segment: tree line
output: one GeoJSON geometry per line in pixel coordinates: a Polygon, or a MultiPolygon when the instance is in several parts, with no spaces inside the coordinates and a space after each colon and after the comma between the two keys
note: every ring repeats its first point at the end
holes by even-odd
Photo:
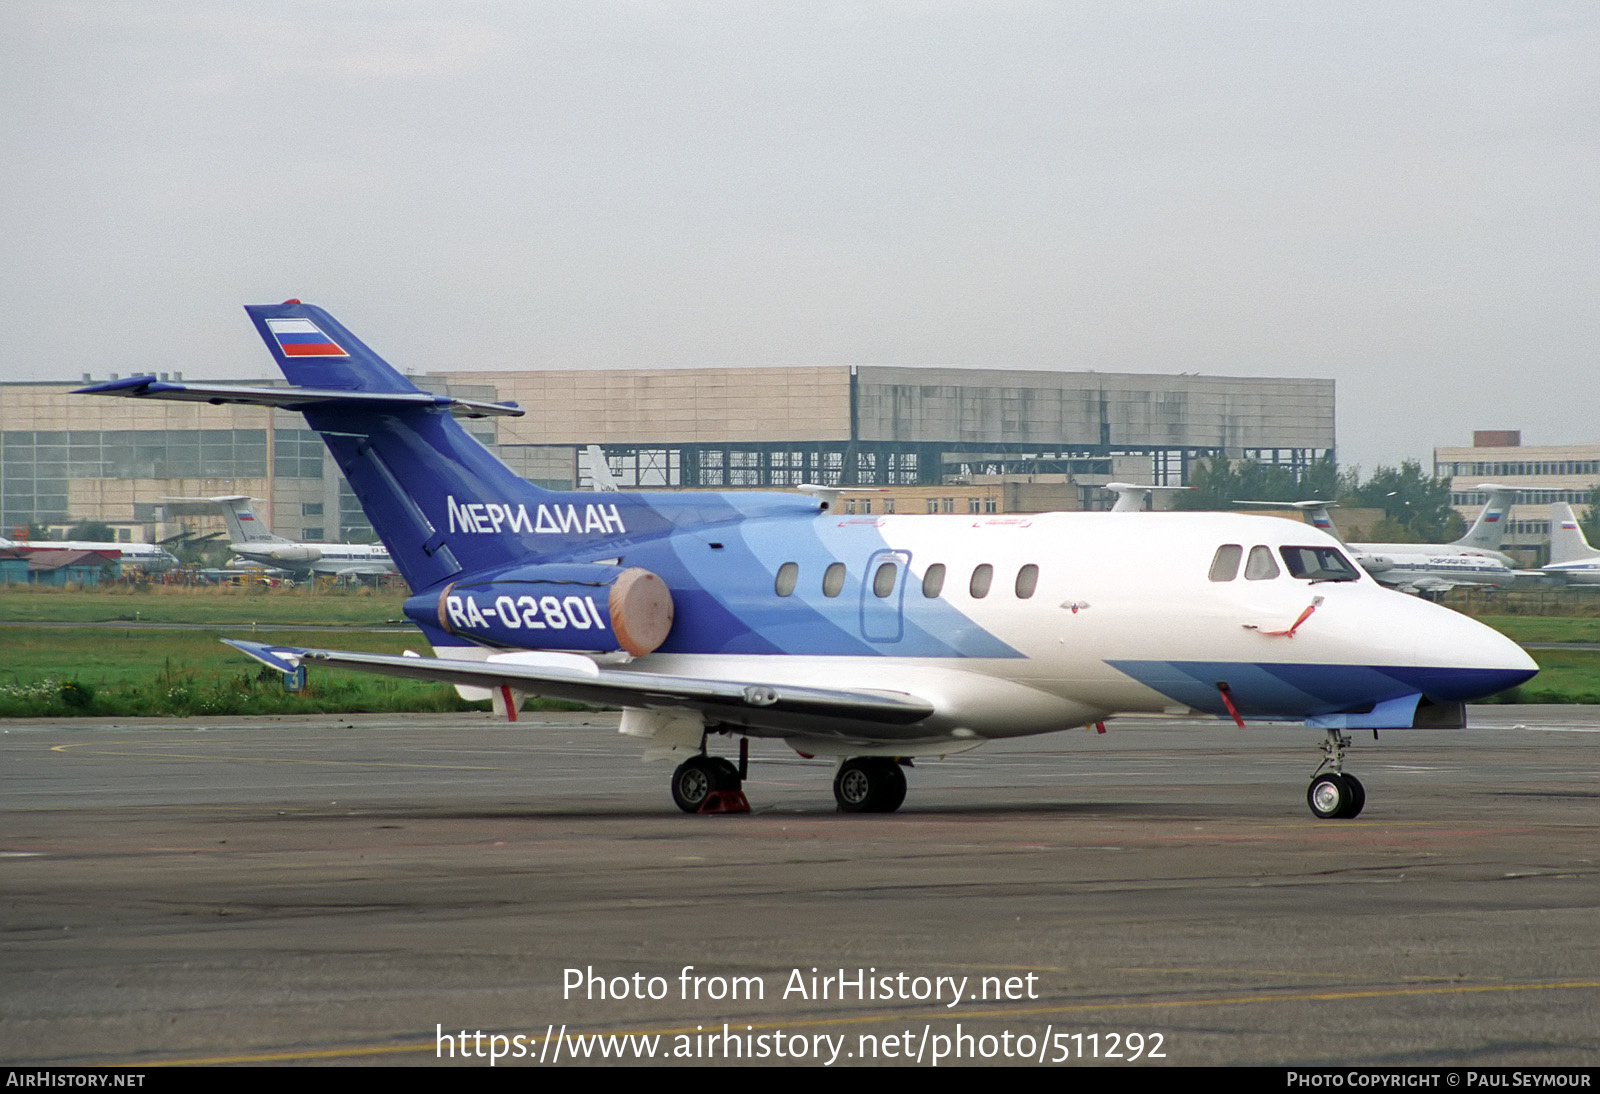
{"type": "MultiPolygon", "coordinates": [[[[1370,529],[1359,529],[1361,539],[1373,542],[1449,542],[1465,534],[1465,522],[1450,504],[1450,479],[1425,474],[1419,461],[1405,461],[1397,468],[1381,465],[1364,481],[1358,467],[1342,472],[1333,460],[1321,460],[1301,469],[1219,456],[1192,464],[1189,475],[1190,490],[1177,495],[1175,507],[1186,510],[1241,510],[1240,501],[1328,501],[1345,508],[1381,509],[1385,515],[1370,529]]],[[[1600,487],[1591,488],[1586,504],[1574,507],[1582,530],[1589,543],[1600,548],[1600,487]]]]}
{"type": "Polygon", "coordinates": [[[1425,474],[1419,461],[1405,461],[1397,468],[1381,466],[1364,480],[1358,467],[1342,472],[1333,459],[1318,461],[1301,469],[1219,456],[1192,464],[1189,475],[1190,490],[1177,495],[1176,508],[1187,510],[1231,510],[1244,508],[1240,501],[1326,501],[1344,508],[1381,509],[1384,515],[1373,527],[1360,529],[1361,539],[1379,542],[1448,542],[1465,534],[1465,522],[1450,504],[1450,479],[1425,474]]]}

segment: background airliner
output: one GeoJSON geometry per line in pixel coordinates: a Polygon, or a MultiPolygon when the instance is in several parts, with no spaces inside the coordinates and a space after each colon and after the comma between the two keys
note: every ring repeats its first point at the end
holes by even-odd
{"type": "Polygon", "coordinates": [[[398,572],[386,548],[381,545],[292,541],[271,532],[255,514],[252,499],[244,494],[203,498],[165,498],[168,513],[207,512],[221,515],[229,528],[229,547],[238,558],[249,564],[277,568],[302,578],[313,575],[374,577],[398,572]]]}
{"type": "Polygon", "coordinates": [[[1209,714],[1244,727],[1249,719],[1295,719],[1324,734],[1323,759],[1307,789],[1307,804],[1322,818],[1359,814],[1366,791],[1343,767],[1349,729],[1464,724],[1464,703],[1519,684],[1538,670],[1521,648],[1473,619],[1381,589],[1323,532],[1277,519],[1213,513],[1155,513],[1134,521],[1083,512],[1004,517],[842,516],[806,493],[548,492],[515,476],[459,426],[452,415],[520,414],[516,406],[440,397],[420,391],[322,309],[294,301],[246,308],[291,388],[173,383],[139,376],[81,389],[103,395],[274,406],[300,411],[325,441],[412,590],[404,609],[439,655],[403,657],[234,643],[266,664],[286,672],[306,661],[486,689],[513,718],[523,692],[622,706],[621,732],[641,739],[647,758],[674,756],[673,797],[686,812],[715,808],[742,794],[750,737],[780,739],[804,756],[835,756],[834,797],[843,811],[891,811],[903,802],[909,761],[973,749],[985,741],[1103,723],[1119,713],[1209,714]],[[710,754],[709,739],[739,737],[739,762],[710,754]]]}
{"type": "Polygon", "coordinates": [[[1568,584],[1600,584],[1600,551],[1590,546],[1580,527],[1570,503],[1553,503],[1550,508],[1550,562],[1539,571],[1546,576],[1557,578],[1568,584]]]}
{"type": "MultiPolygon", "coordinates": [[[[1517,492],[1515,488],[1484,483],[1477,488],[1489,492],[1489,499],[1466,535],[1448,544],[1350,542],[1346,545],[1357,562],[1381,583],[1407,592],[1433,594],[1463,585],[1509,587],[1518,581],[1512,558],[1498,551],[1505,534],[1506,518],[1517,492]]],[[[1328,511],[1338,503],[1312,500],[1296,502],[1269,502],[1247,501],[1240,504],[1299,509],[1311,525],[1339,539],[1328,511]]]]}
{"type": "Polygon", "coordinates": [[[0,550],[12,550],[27,553],[46,551],[80,551],[118,554],[121,565],[150,572],[164,571],[179,566],[179,560],[159,544],[105,541],[14,540],[0,537],[0,550]]]}

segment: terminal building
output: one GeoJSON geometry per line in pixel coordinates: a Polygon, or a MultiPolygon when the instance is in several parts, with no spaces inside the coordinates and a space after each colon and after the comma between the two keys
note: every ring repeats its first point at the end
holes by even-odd
{"type": "Polygon", "coordinates": [[[1471,523],[1488,500],[1478,486],[1487,483],[1518,487],[1517,501],[1510,512],[1504,547],[1533,562],[1543,562],[1549,539],[1549,505],[1561,501],[1579,508],[1587,505],[1594,487],[1600,484],[1600,444],[1545,446],[1523,446],[1518,430],[1474,430],[1472,447],[1442,447],[1434,449],[1434,475],[1451,480],[1451,503],[1471,523]]]}
{"type": "MultiPolygon", "coordinates": [[[[556,490],[585,486],[583,447],[601,445],[613,474],[626,488],[785,489],[806,483],[871,489],[848,500],[870,512],[996,512],[1109,507],[1103,483],[1118,480],[1180,485],[1192,460],[1221,455],[1301,468],[1334,455],[1334,384],[1332,380],[872,366],[637,370],[633,369],[460,372],[412,377],[420,388],[463,398],[517,401],[526,416],[468,420],[467,429],[525,479],[556,490]]],[[[70,396],[74,384],[0,384],[0,523],[5,529],[92,520],[110,524],[125,541],[163,535],[163,498],[245,493],[262,500],[258,512],[279,535],[306,540],[370,539],[370,528],[320,440],[298,415],[263,408],[70,396]]]]}

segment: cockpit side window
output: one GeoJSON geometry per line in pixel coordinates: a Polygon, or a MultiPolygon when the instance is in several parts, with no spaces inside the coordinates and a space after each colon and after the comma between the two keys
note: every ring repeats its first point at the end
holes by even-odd
{"type": "Polygon", "coordinates": [[[1245,570],[1246,580],[1268,580],[1278,577],[1281,572],[1268,547],[1258,545],[1251,548],[1245,570]]]}
{"type": "Polygon", "coordinates": [[[1218,548],[1210,568],[1209,579],[1213,582],[1225,582],[1234,580],[1237,575],[1242,555],[1241,545],[1227,544],[1218,548]]]}
{"type": "Polygon", "coordinates": [[[1359,581],[1360,573],[1341,551],[1332,547],[1284,546],[1278,549],[1290,574],[1296,578],[1313,581],[1359,581]]]}

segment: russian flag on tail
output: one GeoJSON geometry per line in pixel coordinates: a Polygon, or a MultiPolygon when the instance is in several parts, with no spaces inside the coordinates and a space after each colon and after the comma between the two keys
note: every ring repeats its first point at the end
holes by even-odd
{"type": "Polygon", "coordinates": [[[311,320],[302,318],[268,318],[265,322],[285,357],[292,358],[319,357],[332,357],[347,358],[349,354],[318,328],[311,320]]]}

